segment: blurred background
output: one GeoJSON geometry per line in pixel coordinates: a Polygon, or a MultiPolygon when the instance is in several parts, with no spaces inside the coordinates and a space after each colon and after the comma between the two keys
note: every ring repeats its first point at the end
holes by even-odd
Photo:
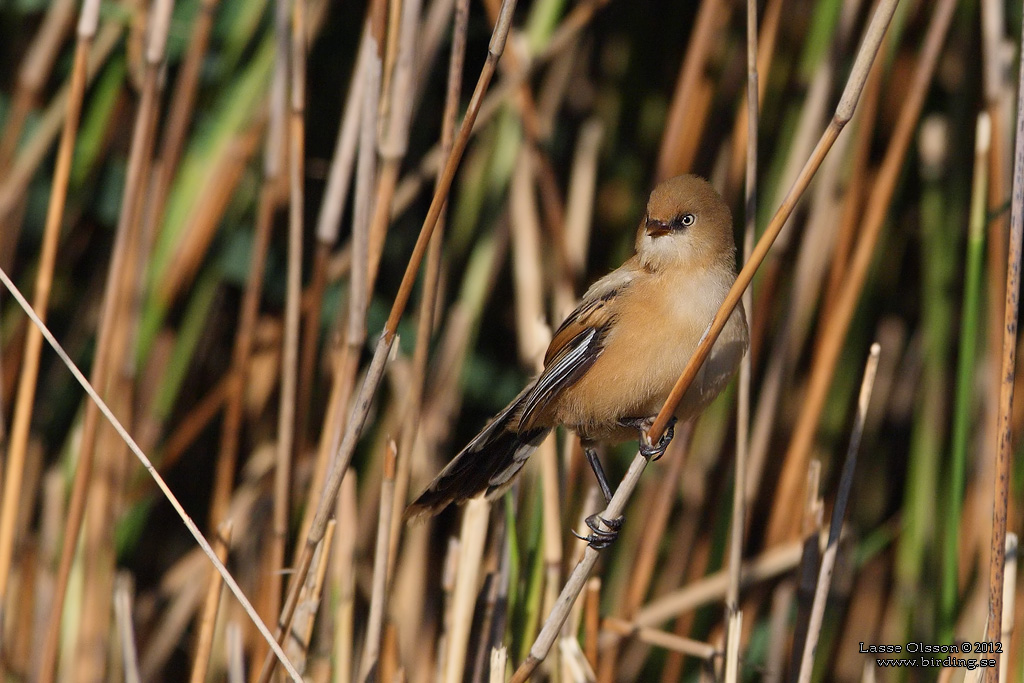
{"type": "MultiPolygon", "coordinates": [[[[485,62],[499,0],[375,0],[364,2],[218,0],[9,0],[0,6],[0,262],[207,534],[266,623],[274,624],[322,485],[431,202],[438,174],[485,62]]],[[[967,668],[879,669],[859,645],[985,641],[1001,382],[1003,324],[1021,9],[1018,3],[902,0],[852,117],[752,281],[751,336],[743,519],[734,519],[737,382],[644,473],[619,540],[606,552],[539,675],[558,681],[718,680],[730,659],[742,680],[796,680],[807,636],[811,602],[871,343],[881,350],[814,663],[813,680],[973,680],[967,668]],[[743,529],[738,655],[726,655],[729,536],[743,529]]],[[[523,0],[453,182],[335,508],[336,519],[315,559],[286,650],[311,680],[503,680],[489,653],[505,645],[510,673],[523,659],[584,545],[571,534],[601,503],[575,436],[559,433],[545,442],[506,497],[408,526],[400,518],[406,502],[537,372],[551,332],[592,282],[629,258],[648,193],[658,180],[686,171],[708,177],[733,207],[740,265],[747,219],[762,234],[833,115],[874,7],[863,0],[699,0],[523,0]],[[748,203],[748,4],[756,10],[758,99],[754,204],[748,203]]],[[[162,494],[6,291],[0,293],[0,681],[256,680],[267,647],[162,494]]],[[[1024,681],[1014,550],[1008,556],[1001,642],[1003,680],[1024,681]]],[[[602,454],[611,482],[620,480],[637,449],[630,442],[602,454]]],[[[1009,532],[1020,530],[1023,481],[1019,465],[1009,478],[1009,532]]],[[[1013,461],[1024,413],[1018,400],[1011,417],[1013,461]]]]}

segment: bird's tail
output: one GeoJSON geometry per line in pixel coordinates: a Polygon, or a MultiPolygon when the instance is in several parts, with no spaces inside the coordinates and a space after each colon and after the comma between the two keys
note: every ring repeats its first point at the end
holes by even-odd
{"type": "Polygon", "coordinates": [[[551,429],[546,427],[538,427],[521,431],[513,429],[520,402],[528,391],[524,391],[477,435],[437,476],[407,509],[404,514],[405,519],[436,514],[452,503],[460,503],[482,493],[491,497],[501,494],[512,482],[514,477],[551,429]]]}

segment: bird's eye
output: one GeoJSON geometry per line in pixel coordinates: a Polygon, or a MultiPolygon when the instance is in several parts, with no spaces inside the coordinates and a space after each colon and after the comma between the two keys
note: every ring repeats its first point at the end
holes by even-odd
{"type": "Polygon", "coordinates": [[[688,227],[692,226],[695,222],[696,218],[692,213],[687,213],[677,216],[674,222],[678,225],[684,227],[688,227]]]}

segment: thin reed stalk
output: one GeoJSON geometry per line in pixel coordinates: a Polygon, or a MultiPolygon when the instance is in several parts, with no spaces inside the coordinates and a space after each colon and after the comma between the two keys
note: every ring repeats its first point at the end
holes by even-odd
{"type": "Polygon", "coordinates": [[[783,472],[775,498],[779,502],[772,514],[767,537],[770,544],[793,534],[792,504],[800,498],[798,491],[839,353],[864,284],[871,261],[921,110],[952,16],[955,3],[950,0],[943,0],[935,8],[911,83],[905,94],[899,118],[876,181],[866,204],[867,210],[861,226],[860,236],[848,269],[846,282],[837,299],[830,319],[826,321],[816,350],[809,387],[784,460],[783,472]]]}
{"type": "MultiPolygon", "coordinates": [[[[273,651],[296,683],[301,683],[301,678],[271,635],[269,630],[259,617],[237,583],[217,557],[209,543],[189,516],[155,468],[100,396],[94,387],[73,362],[63,348],[41,320],[37,317],[20,291],[6,273],[0,268],[0,281],[13,296],[35,325],[41,329],[44,337],[102,413],[116,430],[155,481],[194,538],[228,585],[273,651]]],[[[52,681],[52,669],[55,659],[41,659],[41,676],[50,670],[49,676],[52,681]]]]}
{"type": "MultiPolygon", "coordinates": [[[[739,371],[737,406],[736,451],[731,528],[729,547],[729,589],[726,599],[726,614],[728,626],[726,641],[726,683],[733,683],[737,680],[742,616],[739,610],[739,591],[746,512],[746,482],[749,442],[751,391],[752,354],[747,352],[742,359],[739,371]]],[[[757,206],[757,158],[759,103],[760,94],[757,65],[757,9],[755,0],[747,0],[747,92],[747,137],[744,205],[745,221],[743,248],[743,262],[749,260],[755,241],[757,206]]],[[[742,302],[747,318],[748,329],[754,325],[754,311],[752,286],[743,292],[742,302]]]]}
{"type": "MultiPolygon", "coordinates": [[[[202,612],[190,679],[191,683],[203,683],[206,679],[210,656],[213,646],[213,641],[223,582],[221,575],[214,570],[211,574],[202,612]]],[[[219,527],[214,547],[217,558],[222,564],[226,562],[232,538],[233,524],[232,520],[227,520],[219,527]]]]}
{"type": "Polygon", "coordinates": [[[856,461],[878,365],[880,346],[876,343],[871,347],[865,369],[858,400],[858,406],[830,524],[828,541],[820,564],[806,639],[803,649],[798,678],[798,683],[809,683],[821,630],[826,603],[836,562],[841,531],[852,486],[856,461]]]}
{"type": "MultiPolygon", "coordinates": [[[[991,543],[990,548],[988,622],[985,637],[988,642],[997,642],[1001,635],[1003,620],[1004,571],[1006,560],[1007,520],[1011,471],[1012,432],[1011,421],[1014,385],[1022,242],[1024,230],[1024,137],[1024,51],[1019,78],[1010,224],[1010,238],[1007,259],[1002,358],[999,389],[998,440],[996,447],[991,543]]],[[[998,681],[1001,662],[997,659],[997,665],[985,671],[985,682],[992,683],[998,681]]],[[[1024,22],[1022,22],[1022,41],[1024,41],[1024,22]]]]}
{"type": "Polygon", "coordinates": [[[122,657],[123,679],[126,683],[141,683],[141,678],[135,641],[135,636],[132,618],[132,595],[133,591],[132,580],[127,574],[122,573],[117,576],[114,592],[114,608],[122,657]]]}
{"type": "Polygon", "coordinates": [[[201,0],[198,14],[190,32],[190,41],[174,86],[163,136],[153,176],[150,201],[147,210],[147,220],[149,232],[155,232],[163,217],[170,186],[178,167],[190,123],[194,115],[195,102],[200,80],[200,72],[208,49],[216,12],[220,0],[201,0]]]}
{"type": "MultiPolygon", "coordinates": [[[[317,504],[317,510],[295,568],[290,591],[279,622],[279,633],[287,632],[295,606],[299,587],[308,573],[313,551],[323,536],[328,519],[333,510],[343,474],[347,468],[366,419],[373,397],[380,383],[386,361],[397,333],[397,326],[411,295],[411,290],[433,230],[436,225],[458,165],[467,144],[482,100],[502,52],[511,22],[515,0],[504,0],[501,19],[496,26],[489,47],[486,59],[461,127],[428,211],[384,329],[376,346],[372,360],[350,415],[341,445],[333,456],[327,479],[317,504]]],[[[268,678],[274,663],[268,661],[263,668],[268,678]]]]}
{"type": "MultiPolygon", "coordinates": [[[[447,213],[444,207],[429,243],[426,266],[417,314],[416,343],[413,354],[413,362],[404,423],[402,429],[400,451],[408,455],[399,460],[396,476],[395,513],[393,519],[391,558],[393,563],[398,557],[398,543],[402,535],[400,524],[401,515],[398,508],[406,504],[412,469],[412,457],[417,435],[421,427],[423,390],[426,379],[429,350],[435,322],[435,309],[438,301],[442,260],[442,249],[447,213]]],[[[454,142],[463,73],[468,24],[468,0],[459,0],[455,3],[451,50],[441,134],[442,155],[449,155],[454,142]]]]}
{"type": "MultiPolygon", "coordinates": [[[[58,56],[60,47],[75,18],[75,0],[59,0],[51,3],[42,24],[20,66],[14,95],[0,137],[0,171],[6,171],[19,141],[29,114],[35,105],[58,56]]],[[[11,236],[5,235],[2,245],[4,254],[13,243],[11,236]]]]}
{"type": "MultiPolygon", "coordinates": [[[[57,248],[65,209],[71,166],[87,79],[87,59],[94,40],[98,24],[99,0],[90,0],[83,5],[79,21],[72,74],[64,125],[58,150],[33,298],[33,308],[45,322],[56,261],[57,248]]],[[[0,653],[4,649],[2,645],[5,618],[4,611],[13,550],[16,541],[15,528],[26,462],[28,441],[42,345],[42,334],[32,326],[26,334],[18,390],[4,470],[3,502],[0,511],[0,653]]]]}
{"type": "MultiPolygon", "coordinates": [[[[844,126],[852,116],[872,63],[895,7],[895,1],[880,3],[871,21],[842,96],[833,118],[793,187],[769,224],[711,323],[650,429],[647,437],[655,441],[662,436],[676,407],[695,376],[740,298],[792,211],[796,203],[844,126]]],[[[588,545],[583,558],[576,566],[564,587],[556,607],[549,616],[528,657],[516,672],[512,683],[523,683],[549,651],[555,633],[560,627],[597,560],[599,552],[588,545]]],[[[604,519],[614,519],[621,514],[647,463],[647,459],[638,453],[606,509],[601,515],[604,519]]]]}
{"type": "MultiPolygon", "coordinates": [[[[139,213],[142,204],[143,174],[148,165],[159,94],[159,72],[162,64],[173,1],[157,0],[152,17],[151,30],[145,52],[146,66],[142,95],[137,113],[126,180],[112,259],[108,273],[105,298],[99,329],[91,384],[105,388],[112,363],[110,352],[120,310],[117,302],[126,300],[123,282],[133,274],[126,267],[129,262],[128,247],[136,241],[139,213]]],[[[54,679],[59,643],[61,616],[73,559],[86,507],[88,487],[91,479],[100,411],[95,403],[89,402],[86,408],[78,465],[76,469],[49,624],[41,655],[42,667],[37,674],[41,683],[49,683],[54,679]]]]}
{"type": "Polygon", "coordinates": [[[384,468],[379,505],[379,512],[374,557],[374,565],[370,609],[358,679],[364,682],[376,680],[378,672],[382,633],[384,624],[386,591],[389,581],[388,572],[389,564],[388,553],[390,546],[391,520],[394,504],[395,478],[397,451],[397,446],[394,441],[389,441],[384,459],[384,468]]]}

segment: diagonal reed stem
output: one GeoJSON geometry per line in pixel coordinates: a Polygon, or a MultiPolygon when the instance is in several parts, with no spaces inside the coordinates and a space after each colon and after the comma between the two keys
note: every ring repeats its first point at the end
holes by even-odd
{"type": "MultiPolygon", "coordinates": [[[[277,637],[281,638],[290,626],[301,587],[309,570],[315,548],[322,538],[334,509],[343,476],[350,462],[361,433],[374,396],[383,376],[384,368],[396,336],[398,324],[408,303],[415,280],[432,234],[447,198],[457,168],[467,145],[482,101],[502,53],[509,30],[516,0],[503,0],[501,14],[493,32],[486,59],[451,153],[445,165],[383,331],[376,345],[371,362],[352,409],[340,447],[334,455],[320,499],[292,578],[287,599],[278,623],[277,637]]],[[[265,660],[260,682],[267,683],[275,664],[269,657],[265,660]]]]}
{"type": "Polygon", "coordinates": [[[819,639],[826,602],[836,562],[841,529],[849,499],[858,452],[878,366],[880,347],[878,343],[873,343],[865,368],[858,401],[858,407],[841,476],[838,493],[832,515],[827,545],[821,561],[799,673],[798,683],[809,683],[813,667],[814,657],[819,639]]]}
{"type": "MultiPolygon", "coordinates": [[[[65,207],[73,155],[87,79],[87,60],[97,30],[99,6],[98,0],[91,0],[84,4],[80,17],[67,107],[48,206],[40,259],[35,285],[33,307],[45,319],[54,272],[59,238],[65,207]]],[[[15,538],[17,518],[42,345],[42,334],[33,326],[27,332],[4,477],[2,510],[0,514],[0,654],[3,650],[4,617],[3,612],[15,538]]]]}
{"type": "MultiPolygon", "coordinates": [[[[760,239],[705,333],[649,431],[648,437],[656,442],[662,436],[681,398],[692,382],[744,291],[831,147],[846,124],[851,118],[873,62],[897,4],[898,0],[883,0],[877,7],[867,30],[842,96],[832,119],[805,165],[760,239]]],[[[546,656],[571,607],[597,561],[600,552],[588,545],[581,561],[577,564],[535,642],[528,657],[514,674],[511,683],[524,683],[546,656]]],[[[613,519],[621,515],[647,463],[646,459],[638,452],[606,509],[600,516],[605,519],[613,519]]]]}
{"type": "MultiPolygon", "coordinates": [[[[94,387],[70,358],[67,353],[33,310],[20,291],[5,272],[0,268],[0,282],[6,287],[42,334],[92,400],[92,404],[104,415],[149,473],[223,579],[283,664],[296,683],[302,683],[302,678],[287,659],[280,647],[272,637],[268,628],[260,618],[233,577],[218,558],[211,545],[185,510],[151,462],[100,396],[94,387]]],[[[43,669],[52,669],[55,662],[42,660],[43,669]]]]}

